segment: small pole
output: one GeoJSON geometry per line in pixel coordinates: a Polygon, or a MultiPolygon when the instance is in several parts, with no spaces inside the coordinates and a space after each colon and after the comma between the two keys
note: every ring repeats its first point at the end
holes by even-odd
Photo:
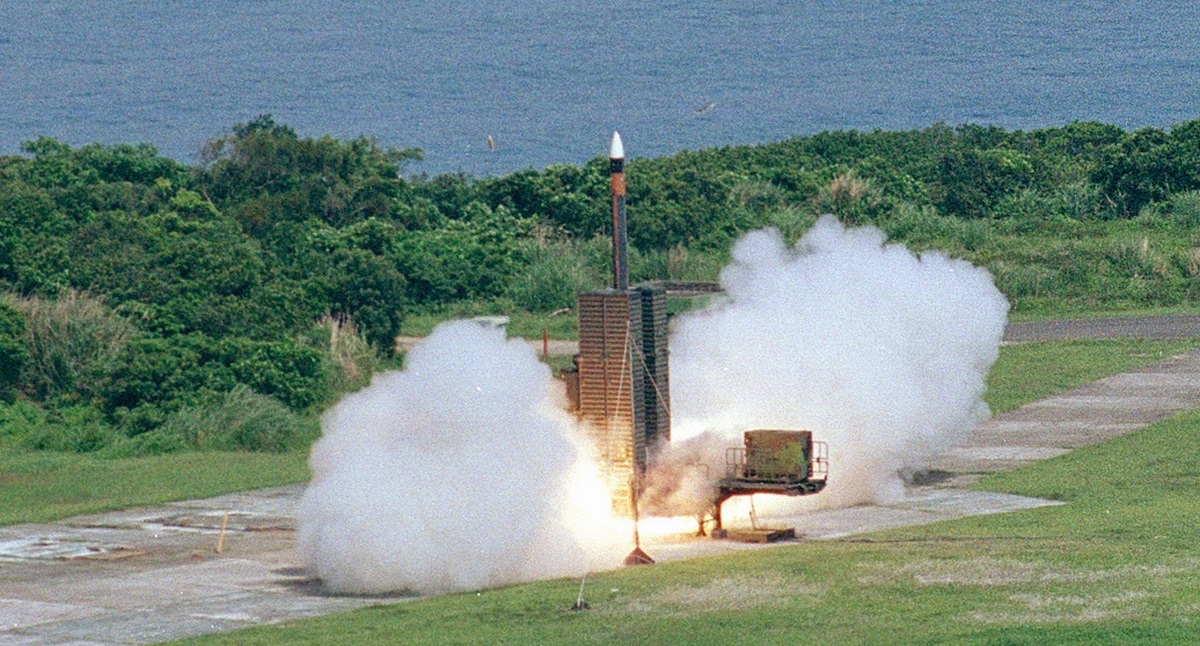
{"type": "Polygon", "coordinates": [[[590,609],[590,605],[584,600],[583,596],[584,586],[586,582],[586,573],[582,578],[576,602],[571,608],[571,610],[578,611],[590,609]]]}
{"type": "Polygon", "coordinates": [[[543,332],[542,338],[543,352],[542,354],[543,358],[548,357],[548,329],[544,327],[543,332]]]}
{"type": "Polygon", "coordinates": [[[229,513],[225,512],[223,517],[216,549],[216,553],[219,554],[223,552],[223,543],[227,527],[229,517],[229,513]]]}

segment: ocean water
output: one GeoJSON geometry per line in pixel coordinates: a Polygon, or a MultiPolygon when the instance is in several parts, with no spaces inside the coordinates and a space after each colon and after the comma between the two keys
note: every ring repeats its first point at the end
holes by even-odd
{"type": "Polygon", "coordinates": [[[738,3],[664,0],[575,2],[538,0],[451,3],[429,0],[298,3],[290,0],[0,0],[0,154],[17,153],[21,142],[45,135],[73,144],[150,142],[166,155],[193,164],[203,143],[264,112],[307,136],[372,136],[385,146],[422,148],[426,159],[409,167],[410,172],[491,175],[557,163],[580,163],[605,152],[612,129],[620,130],[630,157],[658,156],[686,149],[770,141],[832,129],[903,129],[969,122],[1027,129],[1092,119],[1130,127],[1171,125],[1200,115],[1200,6],[1184,1],[1110,2],[938,0],[891,2],[748,0],[738,3]]]}

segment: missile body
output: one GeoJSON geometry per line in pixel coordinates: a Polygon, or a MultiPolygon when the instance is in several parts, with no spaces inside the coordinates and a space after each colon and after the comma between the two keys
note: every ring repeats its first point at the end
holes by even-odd
{"type": "Polygon", "coordinates": [[[628,289],[627,228],[625,210],[625,198],[626,192],[625,177],[623,168],[625,155],[619,133],[614,131],[610,147],[610,182],[612,197],[614,259],[614,288],[623,291],[628,289]]]}

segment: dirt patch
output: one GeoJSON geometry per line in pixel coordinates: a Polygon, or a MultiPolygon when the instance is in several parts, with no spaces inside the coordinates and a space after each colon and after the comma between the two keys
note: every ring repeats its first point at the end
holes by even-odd
{"type": "Polygon", "coordinates": [[[879,584],[909,581],[921,586],[934,585],[1002,586],[1037,583],[1090,582],[1108,578],[1112,574],[1087,570],[1047,569],[1043,565],[1012,559],[1000,559],[989,556],[955,560],[925,560],[907,564],[897,569],[870,573],[859,578],[863,584],[879,584]]]}
{"type": "Polygon", "coordinates": [[[1145,591],[1128,590],[1113,594],[1085,594],[1057,595],[1026,593],[1010,595],[1009,600],[1023,608],[1018,612],[974,613],[971,619],[986,623],[1013,623],[1020,624],[1093,622],[1119,619],[1126,620],[1137,619],[1140,615],[1137,602],[1152,598],[1152,594],[1145,591]]]}
{"type": "Polygon", "coordinates": [[[793,602],[797,596],[818,596],[823,590],[822,586],[798,585],[780,576],[773,575],[762,577],[740,577],[716,579],[702,586],[677,586],[664,589],[651,596],[634,600],[620,610],[624,612],[686,615],[690,613],[742,610],[758,607],[777,605],[785,601],[793,602]]]}

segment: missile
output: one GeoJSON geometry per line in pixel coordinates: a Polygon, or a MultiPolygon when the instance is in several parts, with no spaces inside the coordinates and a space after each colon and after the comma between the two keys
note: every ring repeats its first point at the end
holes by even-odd
{"type": "Polygon", "coordinates": [[[621,138],[618,132],[614,131],[611,142],[609,154],[610,164],[610,183],[612,198],[614,260],[614,289],[623,291],[628,289],[627,228],[625,212],[625,201],[626,189],[624,171],[624,163],[625,155],[621,138]]]}

